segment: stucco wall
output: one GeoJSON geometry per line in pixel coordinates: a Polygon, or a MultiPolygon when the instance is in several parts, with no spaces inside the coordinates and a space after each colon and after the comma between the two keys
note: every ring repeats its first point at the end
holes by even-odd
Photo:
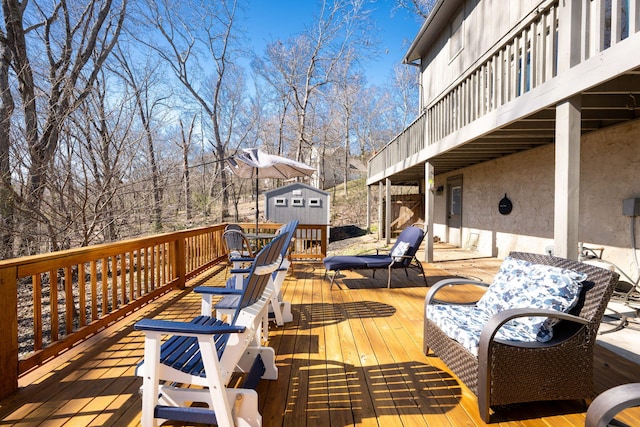
{"type": "MultiPolygon", "coordinates": [[[[479,233],[478,248],[481,253],[504,258],[512,249],[543,253],[548,246],[553,246],[554,208],[554,145],[548,145],[436,177],[436,186],[445,186],[449,176],[463,175],[462,247],[467,246],[471,233],[479,233]],[[510,215],[501,215],[498,211],[498,203],[506,193],[514,205],[510,215]]],[[[631,247],[631,218],[622,215],[622,199],[640,196],[640,120],[627,124],[588,134],[582,137],[581,153],[580,216],[579,239],[589,245],[605,247],[604,257],[630,273],[634,265],[631,247]]],[[[434,235],[446,241],[446,191],[441,195],[435,195],[434,235]]],[[[636,219],[636,236],[640,236],[640,219],[636,219]]],[[[640,237],[636,243],[640,247],[640,237]]]]}

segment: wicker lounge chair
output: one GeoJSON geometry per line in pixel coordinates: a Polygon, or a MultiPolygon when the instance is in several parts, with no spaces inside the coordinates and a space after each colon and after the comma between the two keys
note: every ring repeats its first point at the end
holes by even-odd
{"type": "Polygon", "coordinates": [[[605,427],[610,425],[610,423],[618,413],[628,408],[640,406],[640,383],[632,383],[614,387],[600,394],[592,403],[589,407],[586,418],[585,427],[605,427]]]}
{"type": "MultiPolygon", "coordinates": [[[[506,309],[488,318],[488,322],[482,326],[477,343],[477,356],[460,342],[451,338],[433,321],[427,317],[426,310],[432,304],[442,304],[435,296],[440,288],[464,283],[489,284],[459,279],[446,279],[432,286],[425,300],[424,348],[425,354],[431,350],[476,394],[481,418],[488,423],[490,418],[490,407],[522,402],[556,400],[591,399],[593,395],[593,350],[600,321],[618,279],[618,273],[574,261],[550,256],[514,252],[509,256],[514,259],[565,269],[587,275],[580,290],[576,292],[573,306],[568,313],[532,308],[518,308],[506,309]],[[537,315],[562,320],[553,327],[553,337],[547,342],[522,342],[500,339],[501,328],[511,319],[525,320],[524,318],[537,315]]],[[[432,313],[446,307],[431,307],[430,316],[436,318],[432,313]]]]}
{"type": "Polygon", "coordinates": [[[388,272],[388,277],[387,288],[390,288],[391,280],[391,271],[394,269],[403,268],[408,277],[408,268],[413,268],[419,271],[423,278],[426,286],[428,286],[422,265],[416,257],[417,252],[426,234],[423,228],[413,225],[403,230],[388,253],[382,254],[380,250],[376,250],[376,254],[366,255],[340,256],[331,256],[323,259],[323,263],[325,267],[325,276],[327,271],[334,271],[331,280],[331,286],[333,286],[334,280],[341,270],[363,270],[368,269],[372,270],[375,278],[375,271],[379,269],[386,269],[388,272]]]}

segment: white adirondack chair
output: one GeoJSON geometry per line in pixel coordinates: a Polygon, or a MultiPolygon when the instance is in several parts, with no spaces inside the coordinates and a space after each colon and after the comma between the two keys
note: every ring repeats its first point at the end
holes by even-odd
{"type": "Polygon", "coordinates": [[[254,389],[258,379],[277,379],[274,349],[261,345],[260,332],[268,307],[268,303],[273,293],[272,274],[281,264],[280,255],[285,235],[276,238],[257,255],[249,271],[242,294],[238,296],[238,304],[228,323],[209,316],[199,316],[190,322],[144,319],[135,324],[135,329],[143,331],[145,335],[144,361],[138,366],[137,374],[143,377],[142,394],[142,427],[155,426],[167,419],[190,423],[205,423],[223,426],[261,426],[261,416],[258,410],[258,396],[254,389]],[[243,388],[227,387],[233,372],[247,373],[243,388]],[[198,388],[175,387],[173,383],[202,386],[198,388]],[[206,403],[206,408],[189,406],[192,402],[206,403]],[[165,343],[161,344],[163,335],[172,335],[165,343]]]}

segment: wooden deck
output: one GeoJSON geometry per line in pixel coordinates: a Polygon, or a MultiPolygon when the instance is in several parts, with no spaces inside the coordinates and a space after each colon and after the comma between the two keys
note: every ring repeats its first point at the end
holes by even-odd
{"type": "MultiPolygon", "coordinates": [[[[258,389],[264,426],[468,426],[483,425],[478,416],[475,396],[435,357],[422,354],[423,301],[427,291],[421,278],[412,273],[407,281],[403,272],[395,272],[391,290],[386,290],[386,274],[380,271],[373,280],[369,274],[350,273],[330,289],[321,265],[296,265],[284,284],[285,299],[293,303],[294,321],[281,328],[273,327],[270,332],[270,345],[276,349],[279,377],[277,381],[261,381],[258,389]]],[[[199,298],[188,289],[170,293],[39,368],[21,377],[19,391],[0,403],[0,426],[136,426],[140,424],[141,401],[138,392],[142,380],[134,375],[135,366],[143,357],[143,337],[131,327],[142,317],[189,319],[199,312],[199,298]]],[[[586,407],[580,402],[552,402],[516,405],[494,416],[495,426],[583,426],[586,407]]],[[[626,382],[640,382],[640,367],[598,346],[595,363],[596,393],[626,382]]],[[[425,265],[430,285],[448,273],[431,265],[425,265]]],[[[630,425],[640,425],[639,409],[626,413],[630,425]]],[[[224,274],[217,274],[202,278],[209,285],[221,284],[224,274]]]]}

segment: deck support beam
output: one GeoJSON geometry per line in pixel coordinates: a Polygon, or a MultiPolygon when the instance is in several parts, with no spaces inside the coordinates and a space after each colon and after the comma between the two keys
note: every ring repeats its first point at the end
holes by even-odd
{"type": "Polygon", "coordinates": [[[580,180],[580,166],[581,106],[580,96],[576,96],[558,104],[556,108],[555,174],[554,223],[554,255],[574,260],[578,259],[579,202],[580,180]]]}
{"type": "Polygon", "coordinates": [[[427,227],[428,233],[425,239],[424,261],[430,263],[434,261],[434,255],[433,235],[433,222],[435,198],[434,197],[435,186],[434,173],[434,166],[429,162],[425,162],[425,181],[424,190],[425,198],[424,202],[425,210],[424,214],[425,222],[425,226],[427,227]]]}
{"type": "Polygon", "coordinates": [[[367,233],[371,233],[371,206],[372,194],[372,190],[371,186],[367,185],[366,188],[366,229],[367,233]]]}
{"type": "Polygon", "coordinates": [[[378,184],[378,191],[379,195],[378,200],[378,240],[382,240],[382,233],[384,228],[383,217],[384,217],[383,212],[383,183],[381,180],[378,184]]]}
{"type": "Polygon", "coordinates": [[[385,219],[385,241],[388,246],[391,240],[391,180],[388,178],[386,178],[386,189],[385,212],[386,212],[385,219]]]}

